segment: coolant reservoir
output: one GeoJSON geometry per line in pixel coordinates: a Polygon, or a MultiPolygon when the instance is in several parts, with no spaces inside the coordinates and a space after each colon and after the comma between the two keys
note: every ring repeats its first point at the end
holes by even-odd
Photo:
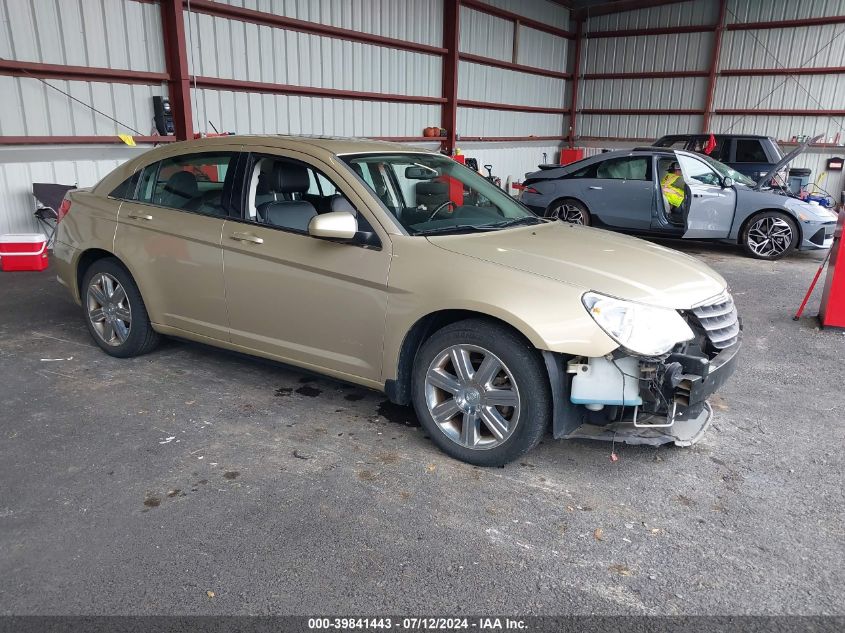
{"type": "Polygon", "coordinates": [[[567,371],[574,374],[571,386],[570,398],[573,403],[588,405],[624,405],[628,406],[641,405],[642,400],[639,394],[640,380],[639,360],[633,357],[624,357],[611,361],[603,357],[587,358],[587,363],[572,361],[568,364],[567,371]]]}

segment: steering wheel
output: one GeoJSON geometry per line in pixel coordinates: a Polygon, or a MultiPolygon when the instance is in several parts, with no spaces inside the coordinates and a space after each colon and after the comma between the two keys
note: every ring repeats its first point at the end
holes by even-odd
{"type": "Polygon", "coordinates": [[[458,208],[458,205],[451,200],[447,200],[439,205],[429,217],[427,221],[431,221],[441,210],[450,205],[456,209],[458,208]]]}

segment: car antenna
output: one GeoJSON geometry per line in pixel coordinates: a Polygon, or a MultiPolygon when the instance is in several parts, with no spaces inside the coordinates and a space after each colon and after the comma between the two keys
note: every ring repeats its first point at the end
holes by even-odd
{"type": "Polygon", "coordinates": [[[208,122],[210,126],[211,126],[215,133],[219,135],[219,131],[218,130],[210,120],[208,122]]]}

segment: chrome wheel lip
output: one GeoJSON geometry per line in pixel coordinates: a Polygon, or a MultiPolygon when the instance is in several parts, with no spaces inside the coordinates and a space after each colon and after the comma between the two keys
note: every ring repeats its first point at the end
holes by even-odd
{"type": "Polygon", "coordinates": [[[131,333],[132,309],[124,288],[116,278],[107,273],[96,273],[89,282],[86,294],[86,306],[87,318],[98,338],[111,347],[117,347],[125,343],[131,333]]]}
{"type": "Polygon", "coordinates": [[[427,369],[425,377],[425,398],[429,413],[438,429],[457,445],[472,450],[490,450],[506,443],[519,426],[521,413],[521,398],[518,385],[511,371],[500,358],[488,350],[476,345],[461,344],[449,346],[436,355],[427,369]],[[480,358],[477,368],[472,365],[471,357],[480,358]],[[451,372],[445,369],[451,365],[451,372]]]}
{"type": "Polygon", "coordinates": [[[784,254],[790,247],[795,237],[793,227],[783,218],[769,216],[759,219],[750,226],[747,233],[746,243],[751,251],[760,257],[776,257],[784,254]]]}
{"type": "Polygon", "coordinates": [[[582,210],[576,206],[570,203],[564,203],[558,205],[552,209],[549,217],[570,223],[584,225],[585,223],[585,218],[582,210]]]}

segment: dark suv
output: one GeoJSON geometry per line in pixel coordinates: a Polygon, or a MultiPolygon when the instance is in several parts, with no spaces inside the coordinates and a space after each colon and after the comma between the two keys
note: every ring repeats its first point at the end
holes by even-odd
{"type": "MultiPolygon", "coordinates": [[[[763,177],[783,156],[776,140],[768,136],[745,135],[725,135],[715,134],[716,147],[708,155],[756,181],[763,177]]],[[[709,139],[710,134],[692,134],[688,135],[665,135],[652,144],[657,147],[663,147],[703,153],[709,139]]],[[[780,182],[786,182],[786,172],[775,177],[780,182]]]]}

